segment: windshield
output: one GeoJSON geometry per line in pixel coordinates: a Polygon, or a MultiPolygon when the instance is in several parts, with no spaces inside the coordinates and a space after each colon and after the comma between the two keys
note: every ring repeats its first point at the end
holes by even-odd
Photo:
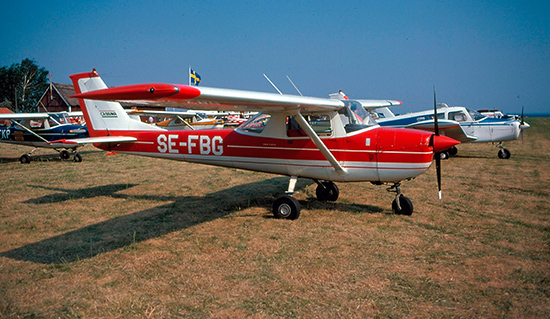
{"type": "Polygon", "coordinates": [[[356,101],[350,101],[348,100],[343,102],[347,105],[338,112],[347,132],[351,132],[371,126],[376,125],[375,121],[369,113],[363,108],[362,104],[356,101]]]}
{"type": "Polygon", "coordinates": [[[71,123],[67,113],[51,113],[49,114],[50,118],[50,125],[55,126],[53,125],[66,124],[71,123]]]}
{"type": "Polygon", "coordinates": [[[486,117],[485,116],[478,112],[474,110],[470,109],[467,108],[467,110],[475,122],[482,119],[486,117]]]}

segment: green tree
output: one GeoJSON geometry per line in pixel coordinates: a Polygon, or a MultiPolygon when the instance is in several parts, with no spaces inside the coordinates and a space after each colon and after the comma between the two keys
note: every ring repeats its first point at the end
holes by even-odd
{"type": "Polygon", "coordinates": [[[48,71],[44,68],[39,68],[33,60],[26,58],[20,63],[15,63],[8,67],[0,67],[0,102],[9,101],[13,107],[13,111],[33,112],[36,111],[35,107],[38,101],[48,86],[48,71]],[[14,109],[17,104],[17,110],[14,109]]]}

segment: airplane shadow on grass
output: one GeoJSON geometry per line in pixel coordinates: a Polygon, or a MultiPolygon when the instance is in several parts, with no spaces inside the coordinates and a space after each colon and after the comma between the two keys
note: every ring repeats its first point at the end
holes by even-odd
{"type": "MultiPolygon", "coordinates": [[[[40,186],[31,186],[52,190],[66,192],[61,194],[58,193],[28,200],[24,203],[36,204],[53,203],[76,199],[106,196],[130,200],[135,199],[162,201],[169,201],[170,203],[111,219],[2,253],[0,256],[18,260],[47,264],[69,263],[88,258],[121,248],[130,246],[135,243],[158,237],[202,223],[220,218],[244,208],[255,206],[265,207],[270,214],[273,200],[287,189],[288,177],[277,177],[266,180],[237,186],[203,196],[179,196],[131,195],[116,193],[135,186],[135,184],[116,184],[75,190],[71,190],[40,186]]],[[[327,204],[329,209],[358,213],[379,213],[384,210],[375,206],[337,203],[318,203],[313,197],[301,202],[303,208],[310,206],[315,209],[327,204]]],[[[297,190],[306,188],[312,181],[301,178],[296,186],[297,190]]]]}

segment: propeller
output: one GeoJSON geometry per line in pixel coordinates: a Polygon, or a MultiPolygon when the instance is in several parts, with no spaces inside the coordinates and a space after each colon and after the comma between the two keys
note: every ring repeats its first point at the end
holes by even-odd
{"type": "Polygon", "coordinates": [[[521,120],[520,125],[520,132],[522,144],[524,143],[524,139],[523,128],[525,124],[524,119],[524,106],[522,106],[521,120]]]}
{"type": "MultiPolygon", "coordinates": [[[[442,153],[438,152],[434,154],[436,166],[437,181],[438,187],[438,191],[439,199],[443,198],[442,197],[441,188],[441,154],[442,153]]],[[[437,104],[435,84],[434,87],[434,136],[439,136],[440,134],[438,124],[437,104]]]]}

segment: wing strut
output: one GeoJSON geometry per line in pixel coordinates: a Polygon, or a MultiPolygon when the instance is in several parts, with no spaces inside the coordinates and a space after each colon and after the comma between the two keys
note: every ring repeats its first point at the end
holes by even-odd
{"type": "Polygon", "coordinates": [[[347,169],[343,168],[330,151],[315,132],[313,129],[298,110],[295,111],[297,112],[293,112],[293,116],[300,126],[310,138],[320,151],[323,155],[330,163],[334,168],[338,174],[343,175],[348,173],[347,169]]]}

